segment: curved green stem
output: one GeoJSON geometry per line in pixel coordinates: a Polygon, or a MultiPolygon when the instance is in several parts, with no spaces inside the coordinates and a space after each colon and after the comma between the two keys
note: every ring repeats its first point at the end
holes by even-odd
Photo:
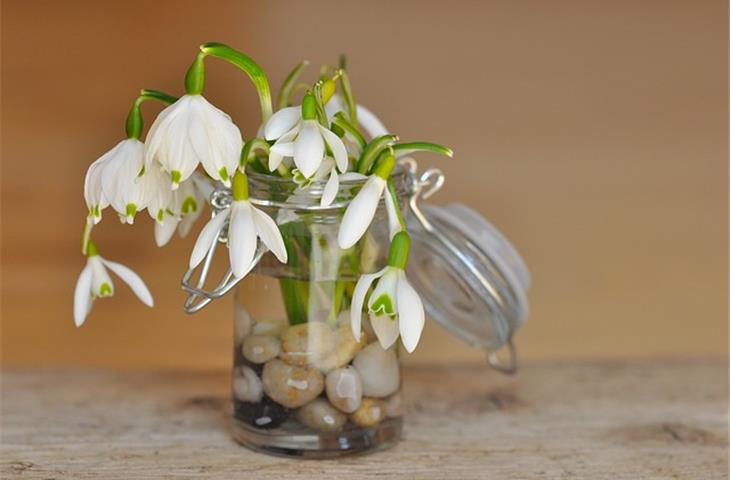
{"type": "Polygon", "coordinates": [[[396,215],[402,230],[406,231],[407,227],[406,222],[400,207],[400,204],[398,198],[394,181],[392,176],[388,178],[387,185],[388,191],[393,201],[395,208],[396,215]]]}
{"type": "Polygon", "coordinates": [[[387,134],[374,138],[364,149],[357,163],[357,172],[363,174],[367,174],[375,160],[381,152],[384,149],[388,147],[394,142],[398,141],[398,137],[395,135],[387,134]]]}
{"type": "Polygon", "coordinates": [[[395,144],[392,146],[394,150],[402,155],[420,151],[426,151],[443,155],[449,157],[453,157],[453,151],[449,148],[438,144],[427,142],[409,142],[407,143],[403,143],[395,144]]]}
{"type": "Polygon", "coordinates": [[[178,98],[157,90],[142,89],[139,95],[134,102],[128,114],[126,121],[126,133],[128,138],[140,139],[143,129],[143,120],[141,112],[141,104],[148,100],[155,100],[167,105],[174,103],[178,98]]]}
{"type": "Polygon", "coordinates": [[[296,82],[302,71],[309,63],[309,62],[305,60],[300,63],[289,73],[280,89],[277,104],[277,108],[278,110],[286,107],[290,105],[291,97],[295,90],[296,82]]]}
{"type": "Polygon", "coordinates": [[[354,97],[352,93],[352,89],[348,74],[342,67],[340,70],[340,78],[339,78],[343,99],[347,106],[350,123],[357,129],[359,130],[359,126],[357,116],[357,106],[354,97]]]}
{"type": "Polygon", "coordinates": [[[352,137],[356,141],[359,146],[361,151],[364,150],[367,143],[365,139],[356,127],[350,123],[343,112],[338,112],[334,117],[332,123],[341,129],[352,137]]]}
{"type": "Polygon", "coordinates": [[[256,88],[259,97],[262,114],[262,119],[265,123],[272,114],[272,101],[271,92],[268,79],[263,69],[252,59],[246,55],[224,44],[212,42],[201,44],[200,49],[203,54],[221,59],[235,66],[246,73],[256,88]]]}

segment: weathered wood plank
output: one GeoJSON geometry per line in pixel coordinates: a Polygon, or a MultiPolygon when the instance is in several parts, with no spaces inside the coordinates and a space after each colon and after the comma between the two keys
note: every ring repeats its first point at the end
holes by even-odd
{"type": "Polygon", "coordinates": [[[191,372],[135,373],[72,371],[5,371],[3,377],[1,478],[75,479],[230,478],[375,478],[488,478],[511,479],[552,478],[625,479],[693,478],[712,479],[727,478],[727,409],[728,375],[726,359],[688,361],[527,365],[517,377],[507,378],[476,365],[408,369],[405,380],[407,418],[404,438],[396,448],[376,454],[333,461],[288,460],[253,453],[235,444],[228,433],[228,374],[191,372]]]}

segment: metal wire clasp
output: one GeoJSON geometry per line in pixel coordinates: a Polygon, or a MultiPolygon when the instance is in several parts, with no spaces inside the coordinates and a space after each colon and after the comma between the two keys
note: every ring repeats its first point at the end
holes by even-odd
{"type": "MultiPolygon", "coordinates": [[[[186,313],[191,314],[199,311],[213,300],[220,298],[229,292],[241,279],[234,276],[229,266],[222,278],[212,290],[207,290],[205,286],[212,262],[219,244],[227,244],[228,221],[226,221],[219,234],[217,241],[213,243],[208,251],[204,260],[199,268],[200,272],[195,282],[193,278],[197,269],[188,269],[183,276],[181,283],[182,289],[189,293],[183,307],[186,313]]],[[[210,201],[213,216],[220,214],[230,207],[232,201],[230,189],[218,189],[211,194],[210,201]]],[[[256,265],[267,250],[259,243],[252,264],[256,265]]]]}

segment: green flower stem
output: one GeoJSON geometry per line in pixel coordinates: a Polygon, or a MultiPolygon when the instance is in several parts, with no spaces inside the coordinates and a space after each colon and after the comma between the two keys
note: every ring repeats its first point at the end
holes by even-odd
{"type": "Polygon", "coordinates": [[[90,237],[93,226],[93,220],[90,215],[85,219],[84,226],[82,232],[82,246],[81,250],[83,255],[87,255],[89,243],[92,241],[90,237]]]}
{"type": "Polygon", "coordinates": [[[309,63],[309,62],[305,60],[300,63],[289,73],[279,91],[279,95],[277,103],[277,110],[290,106],[291,102],[291,98],[294,92],[296,86],[296,82],[302,71],[309,63]]]}
{"type": "Polygon", "coordinates": [[[142,89],[139,95],[134,102],[128,114],[126,121],[126,133],[128,138],[140,139],[143,129],[143,120],[141,112],[141,105],[148,100],[155,100],[167,105],[174,103],[178,98],[159,91],[154,90],[142,89]]]}
{"type": "Polygon", "coordinates": [[[234,201],[248,200],[249,196],[248,185],[248,176],[239,169],[237,169],[233,177],[232,184],[232,196],[234,201]]]}
{"type": "Polygon", "coordinates": [[[411,243],[409,234],[405,231],[401,231],[396,234],[391,241],[387,262],[389,266],[401,269],[405,269],[408,262],[410,247],[410,243],[411,243]]]}
{"type": "Polygon", "coordinates": [[[392,149],[389,148],[381,153],[378,158],[373,169],[373,174],[387,181],[396,165],[396,159],[394,153],[392,149]]]}
{"type": "MultiPolygon", "coordinates": [[[[357,129],[359,130],[359,124],[358,124],[356,103],[352,93],[352,89],[349,77],[347,73],[341,65],[340,71],[341,72],[339,80],[343,98],[347,106],[350,123],[357,129]]],[[[346,64],[346,60],[343,60],[345,56],[341,56],[340,65],[346,64]]]]}
{"type": "Polygon", "coordinates": [[[396,152],[402,155],[418,151],[426,151],[435,153],[449,157],[453,157],[453,151],[449,148],[438,144],[427,142],[410,142],[406,143],[399,143],[392,146],[396,152]]]}
{"type": "Polygon", "coordinates": [[[235,66],[247,74],[257,90],[260,102],[260,106],[262,113],[262,121],[266,122],[272,114],[272,100],[271,91],[268,79],[263,69],[252,59],[246,55],[224,44],[209,42],[201,45],[200,49],[203,54],[221,59],[235,66]]]}
{"type": "Polygon", "coordinates": [[[380,153],[394,142],[398,141],[398,137],[395,135],[386,134],[375,138],[369,142],[363,151],[357,163],[356,170],[358,173],[367,174],[380,153]]]}
{"type": "Polygon", "coordinates": [[[94,241],[90,239],[89,239],[87,243],[86,253],[87,257],[91,257],[98,256],[99,254],[98,249],[94,241]]]}
{"type": "Polygon", "coordinates": [[[199,95],[203,92],[205,84],[205,69],[204,65],[205,53],[199,53],[194,61],[186,72],[185,81],[184,80],[186,94],[191,95],[199,95]]]}
{"type": "Polygon", "coordinates": [[[332,123],[341,129],[352,137],[356,142],[359,146],[361,151],[364,150],[367,143],[365,139],[356,127],[350,123],[348,119],[345,116],[343,112],[338,112],[334,117],[332,123]]]}
{"type": "Polygon", "coordinates": [[[398,198],[394,181],[391,175],[387,181],[387,188],[390,195],[393,201],[395,208],[396,215],[402,230],[405,231],[407,228],[406,222],[402,212],[398,198]]]}

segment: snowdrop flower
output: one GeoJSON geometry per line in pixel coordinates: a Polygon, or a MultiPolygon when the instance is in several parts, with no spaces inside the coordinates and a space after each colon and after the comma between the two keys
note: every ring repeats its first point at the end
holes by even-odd
{"type": "Polygon", "coordinates": [[[101,173],[101,181],[104,197],[117,212],[122,222],[132,224],[136,213],[145,208],[144,185],[137,179],[144,166],[144,143],[135,138],[127,138],[119,143],[102,157],[104,161],[101,173]]]}
{"type": "Polygon", "coordinates": [[[114,286],[107,268],[120,277],[132,290],[135,294],[146,306],[153,307],[152,295],[140,277],[130,269],[120,264],[102,258],[99,254],[96,245],[90,240],[87,246],[87,263],[80,275],[76,285],[74,297],[74,320],[77,327],[82,325],[91,309],[93,302],[96,298],[103,298],[112,296],[114,292],[114,286]]]}
{"type": "Polygon", "coordinates": [[[186,94],[177,101],[163,110],[155,120],[148,133],[145,151],[145,164],[150,167],[156,159],[170,175],[172,190],[177,189],[180,183],[189,178],[200,163],[210,177],[230,187],[230,178],[238,167],[240,153],[243,143],[240,131],[229,116],[211,104],[201,94],[186,94]]]}
{"type": "Polygon", "coordinates": [[[326,146],[331,151],[338,169],[342,172],[347,170],[348,163],[347,150],[342,140],[333,132],[319,124],[316,112],[317,106],[313,95],[308,94],[304,97],[301,107],[289,107],[279,110],[269,119],[264,128],[264,135],[267,141],[277,140],[270,148],[269,163],[269,170],[274,171],[285,157],[293,157],[294,163],[304,177],[309,178],[317,172],[326,154],[326,146]]]}
{"type": "Polygon", "coordinates": [[[423,305],[418,294],[408,281],[404,270],[407,262],[411,240],[404,230],[393,236],[388,258],[388,265],[378,272],[360,276],[353,293],[351,312],[351,325],[353,334],[359,342],[361,333],[362,311],[366,295],[373,282],[377,282],[367,302],[367,309],[372,327],[382,347],[387,350],[400,337],[406,349],[409,353],[414,351],[419,341],[425,322],[425,315],[423,305]]]}
{"type": "MultiPolygon", "coordinates": [[[[395,165],[395,157],[389,152],[376,166],[373,173],[367,180],[361,189],[351,201],[344,214],[338,234],[338,243],[341,249],[347,249],[356,244],[367,230],[373,219],[382,196],[387,186],[387,180],[395,165]]],[[[389,205],[388,210],[389,218],[393,219],[394,205],[389,205]]],[[[393,201],[390,195],[386,195],[386,204],[393,201]]],[[[393,221],[390,221],[392,231],[393,221]]]]}
{"type": "Polygon", "coordinates": [[[162,211],[161,220],[155,223],[154,232],[155,240],[158,247],[162,247],[168,243],[176,230],[182,239],[188,235],[193,225],[203,211],[203,206],[213,191],[213,187],[199,172],[194,172],[189,179],[183,181],[178,189],[172,192],[171,203],[162,211]]]}
{"type": "Polygon", "coordinates": [[[210,248],[216,240],[228,219],[228,240],[230,267],[235,277],[241,278],[246,275],[251,268],[256,249],[257,237],[272,251],[279,261],[283,263],[287,263],[287,253],[282,236],[275,222],[267,214],[253,206],[248,199],[248,191],[247,176],[238,170],[233,179],[232,194],[233,198],[230,207],[220,212],[211,219],[201,231],[192,252],[189,265],[192,269],[202,262],[210,248]]]}
{"type": "Polygon", "coordinates": [[[166,218],[173,215],[169,209],[173,199],[173,191],[171,185],[171,177],[162,167],[159,163],[155,162],[146,167],[144,174],[139,180],[143,187],[145,202],[149,215],[158,223],[163,224],[166,218]]]}
{"type": "Polygon", "coordinates": [[[102,210],[107,207],[109,203],[104,195],[102,187],[102,175],[108,156],[105,154],[90,165],[85,176],[84,187],[84,194],[85,200],[88,210],[88,217],[96,224],[102,220],[102,210]]]}
{"type": "MultiPolygon", "coordinates": [[[[367,108],[358,104],[356,106],[357,118],[360,125],[371,138],[374,138],[389,133],[387,129],[379,118],[367,108]]],[[[325,111],[329,120],[337,113],[341,111],[345,113],[346,109],[345,104],[342,98],[339,94],[335,94],[328,103],[325,104],[325,111]]]]}

